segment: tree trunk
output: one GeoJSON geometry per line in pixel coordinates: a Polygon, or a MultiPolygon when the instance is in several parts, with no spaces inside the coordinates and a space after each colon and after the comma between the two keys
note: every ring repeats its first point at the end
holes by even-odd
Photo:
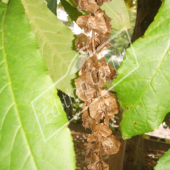
{"type": "Polygon", "coordinates": [[[155,15],[157,14],[158,10],[161,5],[161,0],[138,0],[137,5],[138,3],[137,8],[137,14],[136,23],[133,36],[132,37],[132,42],[133,42],[140,37],[144,35],[144,33],[148,27],[154,19],[155,15]]]}

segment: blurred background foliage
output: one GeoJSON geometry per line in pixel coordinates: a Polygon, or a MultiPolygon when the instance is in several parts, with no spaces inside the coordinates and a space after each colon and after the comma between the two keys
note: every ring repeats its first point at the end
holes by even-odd
{"type": "Polygon", "coordinates": [[[114,37],[111,41],[111,47],[108,48],[108,52],[109,53],[105,54],[106,59],[110,61],[109,63],[113,65],[117,70],[120,65],[120,63],[123,59],[124,54],[125,55],[126,50],[129,46],[131,42],[131,37],[132,37],[135,25],[136,17],[136,5],[131,6],[133,7],[128,8],[129,15],[131,24],[131,28],[128,30],[127,31],[125,30],[120,31],[120,33],[119,34],[117,30],[112,30],[112,37],[114,37]]]}

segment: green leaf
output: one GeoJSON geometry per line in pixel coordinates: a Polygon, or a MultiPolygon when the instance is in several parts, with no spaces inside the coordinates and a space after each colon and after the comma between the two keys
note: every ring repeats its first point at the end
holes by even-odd
{"type": "Polygon", "coordinates": [[[57,18],[47,7],[45,3],[41,0],[22,0],[23,5],[25,9],[26,13],[30,21],[32,28],[33,29],[37,39],[40,49],[50,73],[50,74],[58,89],[71,96],[72,96],[73,87],[72,85],[73,79],[74,79],[76,75],[74,74],[70,74],[71,65],[77,57],[78,57],[74,48],[74,36],[71,30],[60,21],[57,18]]]}
{"type": "Polygon", "coordinates": [[[36,41],[35,36],[31,30],[28,19],[26,17],[25,12],[20,0],[10,0],[8,4],[0,3],[0,114],[0,169],[5,170],[9,169],[16,170],[62,170],[66,169],[73,170],[75,169],[75,164],[74,155],[70,132],[68,128],[64,128],[59,131],[59,128],[64,125],[67,121],[66,115],[63,110],[55,88],[52,84],[51,78],[47,75],[46,76],[47,70],[43,58],[40,52],[36,41]],[[58,117],[52,116],[51,110],[55,116],[59,113],[58,117]],[[55,108],[53,103],[57,103],[55,108]],[[49,123],[48,124],[45,118],[47,118],[49,123]],[[42,111],[46,106],[46,110],[42,111]]]}
{"type": "Polygon", "coordinates": [[[103,11],[104,9],[106,13],[112,20],[111,19],[112,28],[113,28],[117,30],[119,30],[125,27],[127,27],[128,30],[131,26],[130,23],[129,14],[126,6],[124,0],[112,0],[112,1],[108,3],[104,3],[101,8],[103,11]]]}
{"type": "Polygon", "coordinates": [[[169,170],[170,168],[170,150],[168,150],[165,154],[165,155],[161,157],[158,161],[158,163],[154,169],[155,170],[169,170]]]}
{"type": "Polygon", "coordinates": [[[77,5],[72,1],[74,0],[66,0],[69,4],[76,8],[77,8],[77,5]]]}
{"type": "Polygon", "coordinates": [[[2,2],[6,4],[7,4],[9,0],[0,0],[0,2],[2,2]]]}
{"type": "Polygon", "coordinates": [[[170,58],[170,33],[169,35],[170,25],[169,23],[170,19],[170,1],[166,0],[164,4],[161,7],[154,21],[150,26],[146,32],[143,38],[138,39],[127,51],[126,53],[126,57],[119,70],[118,71],[119,75],[114,84],[121,105],[124,111],[123,115],[123,119],[121,123],[121,131],[124,138],[129,138],[133,136],[141,134],[152,131],[159,126],[162,122],[165,116],[170,110],[170,76],[169,72],[170,58]]]}
{"type": "Polygon", "coordinates": [[[73,21],[76,21],[78,17],[82,15],[83,14],[79,12],[76,7],[74,7],[69,3],[65,0],[61,0],[61,4],[62,4],[65,10],[73,21]]]}
{"type": "Polygon", "coordinates": [[[49,0],[48,4],[47,5],[50,10],[56,15],[58,14],[56,13],[57,7],[57,0],[49,0]]]}

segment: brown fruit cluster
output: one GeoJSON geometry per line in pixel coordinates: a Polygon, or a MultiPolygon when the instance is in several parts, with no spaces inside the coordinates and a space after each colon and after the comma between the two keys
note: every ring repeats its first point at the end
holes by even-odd
{"type": "Polygon", "coordinates": [[[116,71],[111,65],[107,63],[104,57],[97,61],[97,54],[108,47],[110,43],[105,43],[110,37],[110,29],[111,31],[110,18],[98,7],[108,0],[75,0],[79,10],[85,10],[91,13],[85,16],[81,16],[77,19],[77,23],[80,27],[84,29],[85,33],[92,31],[92,37],[89,37],[84,34],[77,35],[77,38],[75,43],[77,50],[83,53],[88,53],[90,57],[87,59],[79,72],[79,77],[75,81],[76,89],[76,93],[79,98],[85,102],[82,105],[83,113],[82,118],[84,127],[91,129],[92,133],[87,138],[88,143],[86,147],[86,161],[88,165],[87,168],[90,170],[109,170],[109,166],[103,161],[103,156],[115,154],[119,151],[120,143],[112,133],[109,127],[109,122],[110,118],[112,118],[114,114],[117,114],[119,110],[117,101],[114,95],[106,89],[104,87],[105,82],[112,80],[116,77],[116,71]]]}

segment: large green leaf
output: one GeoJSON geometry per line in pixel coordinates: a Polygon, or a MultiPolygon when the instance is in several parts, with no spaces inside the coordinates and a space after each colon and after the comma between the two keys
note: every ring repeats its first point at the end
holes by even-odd
{"type": "Polygon", "coordinates": [[[47,5],[50,10],[56,15],[57,15],[57,10],[56,12],[57,8],[57,0],[49,0],[48,4],[47,5]]]}
{"type": "Polygon", "coordinates": [[[164,154],[166,155],[162,156],[158,162],[158,163],[154,169],[157,170],[169,170],[170,168],[170,150],[169,150],[164,154]]]}
{"type": "Polygon", "coordinates": [[[6,3],[7,4],[9,0],[1,0],[0,2],[6,3]]]}
{"type": "Polygon", "coordinates": [[[159,126],[162,122],[165,116],[170,110],[170,76],[169,72],[170,58],[170,36],[169,32],[170,28],[170,1],[166,0],[160,9],[154,21],[146,32],[143,38],[138,39],[127,51],[125,60],[118,71],[119,75],[114,84],[117,93],[122,107],[124,111],[123,115],[123,119],[121,123],[121,128],[122,134],[124,138],[129,138],[135,135],[143,134],[143,133],[152,131],[159,126]]]}
{"type": "Polygon", "coordinates": [[[117,29],[115,30],[119,30],[123,28],[123,27],[127,27],[128,30],[131,27],[130,24],[129,14],[126,6],[124,0],[111,0],[111,2],[105,3],[102,5],[101,9],[106,11],[106,13],[112,20],[111,19],[112,28],[117,29]]]}
{"type": "Polygon", "coordinates": [[[36,36],[42,54],[49,70],[50,74],[52,78],[56,83],[57,88],[66,93],[69,95],[72,95],[72,89],[73,91],[72,82],[75,77],[75,74],[70,74],[68,69],[71,67],[70,65],[76,57],[76,52],[73,47],[74,47],[74,36],[70,29],[66,26],[60,21],[57,18],[47,7],[43,0],[22,0],[23,5],[25,9],[26,13],[30,21],[32,27],[36,36]]]}
{"type": "Polygon", "coordinates": [[[55,88],[52,86],[52,82],[50,77],[46,75],[47,71],[43,58],[36,43],[35,36],[31,30],[28,19],[26,17],[25,12],[20,0],[10,0],[7,5],[3,3],[0,3],[0,170],[7,170],[9,169],[14,170],[62,170],[66,169],[73,170],[75,169],[75,164],[74,155],[70,132],[69,132],[68,128],[64,128],[59,131],[59,129],[68,121],[63,110],[55,88]],[[56,107],[54,107],[54,103],[57,103],[56,107]],[[53,111],[54,116],[50,113],[53,111]],[[59,113],[58,117],[55,116],[59,113]]]}
{"type": "Polygon", "coordinates": [[[76,8],[77,6],[73,0],[66,0],[69,4],[76,8]]]}
{"type": "Polygon", "coordinates": [[[78,11],[76,7],[72,6],[70,3],[65,0],[61,0],[61,4],[62,4],[65,10],[69,16],[73,21],[76,21],[79,16],[84,15],[78,11]]]}

